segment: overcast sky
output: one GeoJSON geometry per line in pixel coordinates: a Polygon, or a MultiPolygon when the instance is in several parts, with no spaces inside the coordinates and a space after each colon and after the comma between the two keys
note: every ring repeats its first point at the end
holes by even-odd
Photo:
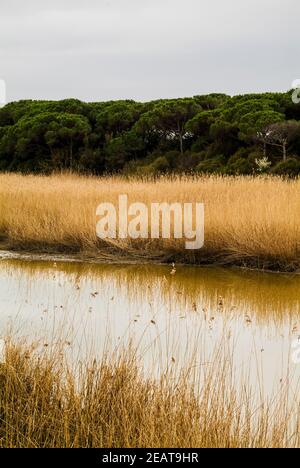
{"type": "Polygon", "coordinates": [[[300,0],[0,0],[0,77],[6,81],[8,101],[31,98],[36,99],[57,99],[73,97],[88,101],[128,98],[144,100],[166,97],[190,96],[203,93],[224,92],[231,94],[265,91],[283,91],[289,89],[293,80],[300,78],[299,61],[300,33],[300,0]]]}

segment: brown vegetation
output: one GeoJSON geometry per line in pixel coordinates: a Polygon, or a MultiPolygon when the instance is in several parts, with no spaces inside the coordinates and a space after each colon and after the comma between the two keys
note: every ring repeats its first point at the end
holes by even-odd
{"type": "Polygon", "coordinates": [[[251,392],[249,382],[245,381],[235,382],[230,356],[217,350],[199,385],[198,370],[191,368],[175,378],[175,372],[168,369],[159,381],[144,377],[133,352],[126,352],[113,359],[103,358],[102,362],[93,362],[91,366],[82,366],[75,372],[67,368],[59,354],[42,352],[36,353],[34,349],[21,345],[16,346],[8,342],[6,346],[5,357],[0,365],[0,447],[108,447],[112,448],[129,447],[291,447],[299,446],[299,423],[296,409],[288,406],[288,386],[283,384],[278,395],[272,399],[256,398],[251,392]]]}
{"type": "Polygon", "coordinates": [[[300,269],[300,180],[286,180],[279,178],[257,177],[163,177],[156,180],[125,179],[120,177],[101,178],[72,175],[34,176],[30,175],[2,174],[0,178],[0,236],[4,245],[8,248],[53,252],[78,253],[96,258],[111,256],[116,259],[124,258],[169,261],[198,264],[226,264],[286,271],[295,271],[300,269]],[[117,204],[119,194],[128,194],[130,202],[143,202],[148,205],[152,202],[205,202],[205,247],[197,251],[185,251],[184,241],[171,239],[147,240],[99,240],[96,236],[96,208],[100,202],[111,202],[117,204]]]}

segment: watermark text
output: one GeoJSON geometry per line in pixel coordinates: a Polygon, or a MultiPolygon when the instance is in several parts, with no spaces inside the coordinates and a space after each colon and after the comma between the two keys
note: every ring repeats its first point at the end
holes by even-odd
{"type": "Polygon", "coordinates": [[[97,207],[96,214],[99,218],[96,227],[97,236],[102,239],[124,239],[128,238],[135,239],[157,239],[161,238],[166,239],[185,239],[185,248],[189,250],[196,250],[202,248],[204,244],[204,203],[151,203],[149,208],[146,204],[138,202],[128,205],[128,195],[124,194],[119,196],[117,208],[113,203],[102,203],[97,207]]]}

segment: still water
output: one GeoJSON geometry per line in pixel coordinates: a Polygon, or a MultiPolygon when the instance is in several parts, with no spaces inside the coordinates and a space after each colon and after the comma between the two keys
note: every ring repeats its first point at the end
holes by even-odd
{"type": "Polygon", "coordinates": [[[252,381],[271,390],[285,378],[287,367],[293,377],[300,377],[300,364],[293,363],[291,344],[300,338],[300,307],[299,302],[300,276],[213,268],[199,268],[180,266],[171,274],[171,267],[155,265],[118,265],[12,258],[3,255],[0,259],[0,338],[10,335],[38,341],[40,345],[50,349],[58,343],[74,363],[90,358],[99,359],[105,351],[118,349],[131,343],[137,346],[146,368],[160,372],[175,363],[178,368],[205,366],[221,342],[230,346],[235,372],[248,372],[250,363],[252,381]]]}

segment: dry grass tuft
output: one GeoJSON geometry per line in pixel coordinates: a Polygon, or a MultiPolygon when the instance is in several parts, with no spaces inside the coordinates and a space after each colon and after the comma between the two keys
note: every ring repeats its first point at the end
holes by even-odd
{"type": "Polygon", "coordinates": [[[292,416],[287,407],[285,390],[272,402],[263,401],[259,403],[244,389],[249,388],[249,383],[241,381],[239,386],[233,385],[231,364],[217,353],[213,368],[205,376],[204,383],[200,387],[185,373],[177,380],[171,372],[163,376],[160,381],[148,380],[143,376],[132,353],[126,353],[110,362],[106,359],[99,363],[94,362],[91,366],[82,368],[75,378],[74,373],[67,369],[60,359],[35,353],[33,349],[8,343],[6,347],[6,356],[0,368],[0,447],[148,447],[283,447],[299,445],[299,420],[292,421],[292,416]]]}

